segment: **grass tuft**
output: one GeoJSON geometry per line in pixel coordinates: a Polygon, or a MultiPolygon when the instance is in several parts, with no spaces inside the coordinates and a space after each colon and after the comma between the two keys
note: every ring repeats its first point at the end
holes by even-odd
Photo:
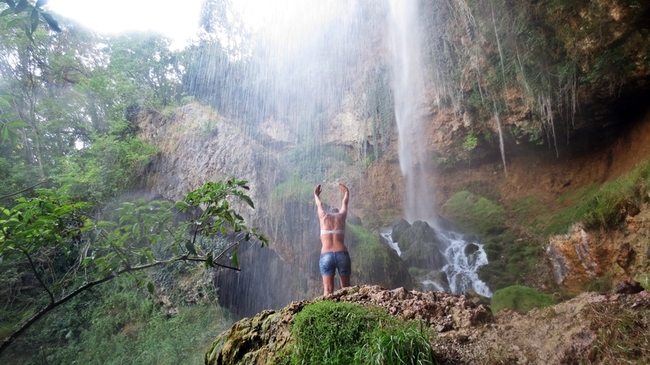
{"type": "Polygon", "coordinates": [[[413,322],[403,322],[390,317],[382,308],[369,308],[353,303],[323,301],[306,306],[295,318],[291,330],[294,346],[291,356],[291,364],[325,364],[436,364],[434,353],[430,343],[431,331],[423,325],[413,322]]]}

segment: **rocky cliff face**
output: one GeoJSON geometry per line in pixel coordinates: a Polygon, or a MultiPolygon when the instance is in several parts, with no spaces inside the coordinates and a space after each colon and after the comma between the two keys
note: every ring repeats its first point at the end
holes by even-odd
{"type": "MultiPolygon", "coordinates": [[[[435,187],[435,205],[441,206],[458,191],[467,190],[490,199],[507,209],[506,228],[520,239],[535,240],[549,253],[535,276],[545,279],[524,281],[539,288],[551,281],[573,291],[608,274],[615,280],[639,278],[646,268],[647,235],[643,232],[646,213],[629,216],[622,230],[595,232],[577,229],[565,237],[546,237],[523,225],[516,209],[520,201],[533,197],[546,213],[560,210],[559,197],[595,182],[602,183],[627,173],[650,155],[650,120],[646,104],[650,89],[650,49],[645,41],[650,35],[650,4],[641,1],[619,0],[585,2],[544,0],[531,2],[456,0],[445,2],[426,2],[421,4],[426,90],[419,97],[418,115],[424,126],[426,155],[433,174],[426,178],[435,187]],[[498,138],[504,139],[503,164],[498,138]]],[[[144,137],[161,148],[144,185],[173,200],[208,180],[223,179],[233,175],[249,181],[256,210],[244,210],[246,220],[269,234],[277,258],[308,278],[301,295],[315,295],[320,285],[315,263],[318,252],[318,238],[310,184],[320,182],[330,187],[323,198],[336,205],[336,181],[346,182],[353,193],[350,209],[373,234],[401,218],[404,183],[399,163],[389,78],[390,66],[386,32],[387,9],[379,3],[360,1],[364,14],[356,23],[346,18],[345,30],[355,29],[355,42],[334,47],[353,49],[340,70],[296,76],[274,75],[284,81],[279,89],[298,95],[311,76],[348,77],[342,85],[327,84],[331,93],[323,97],[313,85],[305,95],[280,102],[282,95],[270,94],[267,99],[279,102],[274,107],[291,113],[259,114],[261,119],[226,115],[191,103],[168,115],[149,113],[139,123],[144,137]],[[296,104],[311,98],[315,109],[304,115],[296,104]],[[280,189],[295,174],[304,184],[280,189]],[[344,154],[329,153],[330,163],[320,158],[328,148],[344,154]],[[302,171],[316,166],[317,174],[302,171]],[[286,162],[304,150],[310,152],[286,162]]],[[[398,285],[387,277],[376,284],[398,285]]],[[[636,204],[643,213],[648,209],[642,204],[636,204]]]]}

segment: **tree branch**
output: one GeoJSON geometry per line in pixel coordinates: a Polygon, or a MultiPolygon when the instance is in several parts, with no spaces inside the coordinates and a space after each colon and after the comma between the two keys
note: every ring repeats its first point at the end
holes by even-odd
{"type": "MultiPolygon", "coordinates": [[[[131,272],[143,270],[157,266],[171,264],[180,261],[205,261],[205,259],[190,259],[187,254],[179,256],[163,261],[158,261],[148,264],[133,267],[129,267],[107,275],[100,279],[86,283],[73,291],[56,302],[49,291],[52,301],[45,307],[38,312],[22,325],[8,338],[0,346],[0,355],[24,332],[47,313],[70,300],[85,291],[93,287],[118,277],[123,274],[131,272]]],[[[239,271],[238,269],[227,266],[214,263],[215,265],[228,268],[239,271]]],[[[219,256],[223,257],[223,253],[219,256]]],[[[229,248],[235,246],[231,245],[229,248]]]]}
{"type": "Polygon", "coordinates": [[[33,271],[36,277],[40,284],[41,284],[48,294],[50,298],[51,303],[55,302],[55,299],[53,293],[51,292],[38,273],[34,263],[30,255],[25,251],[23,251],[24,255],[26,256],[33,271]]]}
{"type": "Polygon", "coordinates": [[[28,190],[33,189],[33,188],[46,182],[47,181],[41,181],[31,186],[19,191],[2,196],[0,196],[0,200],[13,196],[17,195],[28,190]]]}

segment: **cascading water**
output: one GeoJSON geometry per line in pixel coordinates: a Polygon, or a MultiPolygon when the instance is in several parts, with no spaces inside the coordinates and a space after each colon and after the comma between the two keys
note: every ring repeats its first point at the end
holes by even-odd
{"type": "Polygon", "coordinates": [[[421,128],[421,117],[417,114],[418,98],[423,93],[422,74],[422,68],[420,62],[420,45],[419,32],[417,28],[417,0],[390,0],[391,16],[390,20],[393,69],[393,83],[395,107],[395,116],[399,134],[398,141],[399,145],[400,167],[406,180],[405,203],[405,219],[411,222],[418,219],[429,220],[434,217],[431,184],[427,183],[426,159],[425,149],[426,145],[421,128]]]}
{"type": "Polygon", "coordinates": [[[487,263],[487,257],[480,244],[466,242],[460,234],[444,230],[437,223],[434,205],[434,183],[428,179],[433,175],[427,168],[427,142],[421,126],[422,118],[418,112],[419,98],[423,93],[424,88],[422,71],[417,0],[389,0],[391,13],[390,22],[390,30],[393,61],[393,82],[396,120],[398,125],[400,167],[406,181],[405,202],[404,214],[407,221],[412,222],[419,220],[428,222],[438,233],[438,244],[448,263],[442,269],[447,275],[451,292],[458,294],[464,293],[466,289],[472,289],[482,295],[491,296],[490,288],[478,278],[477,271],[478,267],[487,263]],[[476,246],[477,250],[468,256],[467,250],[470,245],[476,246]]]}
{"type": "Polygon", "coordinates": [[[479,267],[488,263],[487,256],[483,249],[483,245],[476,242],[468,242],[462,235],[455,232],[440,230],[439,228],[438,232],[449,244],[445,250],[444,253],[449,261],[442,269],[447,275],[452,293],[465,293],[466,289],[472,289],[481,295],[491,297],[491,292],[487,285],[478,278],[477,271],[479,267]],[[474,252],[468,252],[473,246],[474,252]]]}

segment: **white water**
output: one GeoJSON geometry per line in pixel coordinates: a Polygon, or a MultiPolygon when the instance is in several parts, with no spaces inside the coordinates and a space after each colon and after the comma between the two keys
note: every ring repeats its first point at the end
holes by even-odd
{"type": "Polygon", "coordinates": [[[432,201],[433,193],[432,184],[427,184],[427,177],[432,175],[427,171],[426,141],[421,126],[421,117],[418,113],[418,100],[423,94],[423,81],[417,7],[417,0],[390,0],[391,15],[390,20],[390,31],[392,51],[393,71],[393,83],[395,107],[395,115],[398,128],[399,157],[401,170],[406,182],[405,197],[405,219],[410,222],[417,220],[432,221],[435,216],[434,205],[432,201]]]}
{"type": "MultiPolygon", "coordinates": [[[[447,276],[451,293],[456,294],[464,294],[467,289],[471,289],[484,296],[491,297],[492,293],[488,286],[478,278],[477,272],[479,267],[487,264],[488,260],[482,244],[475,242],[469,242],[465,240],[462,234],[454,232],[436,229],[438,236],[443,242],[443,253],[447,258],[449,263],[442,267],[440,271],[444,272],[447,276]],[[477,245],[478,249],[468,256],[465,253],[466,248],[471,244],[477,245]]],[[[385,239],[388,245],[393,249],[401,256],[401,251],[397,243],[392,241],[391,230],[385,230],[380,233],[385,239]]],[[[447,291],[441,284],[431,280],[423,280],[420,282],[426,286],[433,286],[439,291],[447,291]]]]}
{"type": "Polygon", "coordinates": [[[398,242],[393,242],[392,237],[392,232],[389,228],[389,230],[385,230],[379,233],[383,237],[384,237],[388,245],[394,250],[395,250],[398,255],[401,256],[401,251],[397,243],[398,242]]]}
{"type": "MultiPolygon", "coordinates": [[[[463,253],[468,244],[459,234],[444,231],[435,224],[435,212],[433,200],[434,192],[434,184],[427,179],[434,174],[427,170],[431,157],[426,155],[427,147],[426,135],[422,129],[422,119],[418,111],[419,99],[424,93],[423,77],[421,63],[420,34],[418,14],[418,0],[389,0],[391,13],[390,22],[390,30],[393,61],[393,82],[396,120],[398,128],[399,157],[401,170],[406,180],[404,210],[405,219],[411,223],[417,220],[428,221],[446,242],[443,253],[450,263],[441,269],[447,274],[452,293],[463,294],[468,287],[482,295],[491,296],[490,290],[477,276],[476,268],[489,262],[481,244],[475,243],[480,249],[469,257],[463,253]]],[[[382,234],[396,251],[401,255],[396,243],[392,243],[391,236],[382,234]]]]}
{"type": "Polygon", "coordinates": [[[437,230],[438,235],[449,244],[443,253],[447,257],[449,264],[445,265],[442,269],[447,275],[452,293],[457,294],[464,294],[467,289],[471,289],[484,296],[491,297],[492,293],[486,284],[478,278],[477,272],[479,267],[488,264],[487,255],[483,249],[483,245],[477,242],[467,242],[461,234],[449,231],[437,230]],[[475,252],[469,255],[465,255],[465,250],[471,244],[475,244],[478,248],[475,252]]]}

